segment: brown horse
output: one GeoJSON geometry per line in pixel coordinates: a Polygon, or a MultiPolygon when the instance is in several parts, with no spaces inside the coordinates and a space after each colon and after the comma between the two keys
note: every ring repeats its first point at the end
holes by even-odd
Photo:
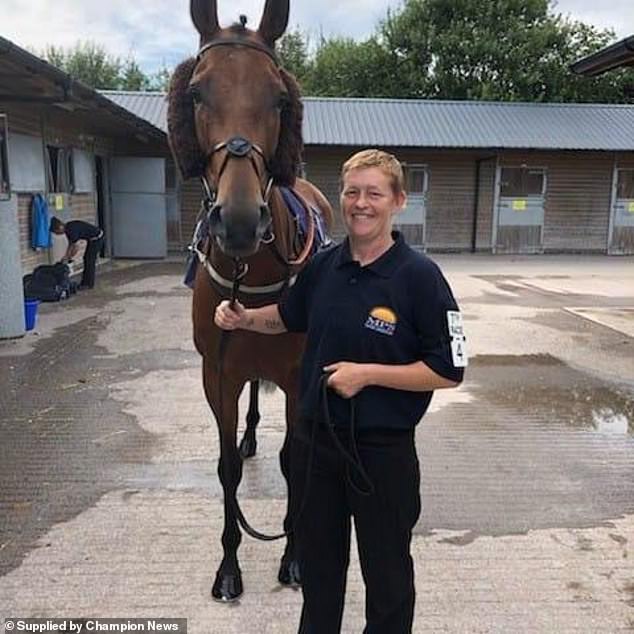
{"type": "MultiPolygon", "coordinates": [[[[168,117],[170,145],[183,176],[201,176],[205,193],[203,204],[203,233],[198,251],[201,264],[196,273],[193,301],[194,343],[203,360],[204,391],[218,424],[220,445],[219,476],[223,487],[225,524],[222,539],[224,554],[211,592],[214,599],[235,600],[243,591],[237,551],[241,538],[236,492],[243,470],[237,446],[238,397],[247,381],[268,380],[279,386],[286,395],[286,436],[280,455],[282,472],[289,483],[289,435],[298,412],[299,370],[305,337],[292,333],[273,337],[242,331],[224,335],[212,321],[216,306],[231,295],[250,307],[275,302],[307,260],[314,224],[305,239],[298,236],[297,223],[288,210],[278,186],[294,186],[308,207],[321,213],[329,227],[333,213],[325,197],[309,182],[296,178],[301,159],[302,106],[298,87],[293,77],[280,67],[274,52],[275,42],[287,28],[289,0],[268,0],[257,32],[246,28],[246,18],[229,28],[219,28],[215,0],[191,0],[191,16],[201,39],[199,54],[177,67],[170,88],[168,117]]],[[[290,532],[278,575],[280,582],[291,585],[300,581],[290,532]]],[[[284,529],[289,532],[292,522],[287,508],[284,529]]]]}

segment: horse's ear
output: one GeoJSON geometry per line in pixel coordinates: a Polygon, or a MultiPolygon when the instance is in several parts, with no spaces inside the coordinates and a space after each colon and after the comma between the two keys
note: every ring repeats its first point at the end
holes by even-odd
{"type": "Polygon", "coordinates": [[[287,27],[289,19],[289,0],[266,0],[265,8],[258,30],[259,33],[267,44],[272,47],[277,39],[284,33],[287,27]]]}
{"type": "Polygon", "coordinates": [[[216,0],[191,0],[190,7],[190,13],[193,22],[200,35],[201,44],[210,40],[220,28],[217,13],[217,5],[216,0]]]}
{"type": "Polygon", "coordinates": [[[190,58],[176,68],[171,78],[168,96],[168,112],[167,116],[168,128],[168,138],[174,159],[183,179],[202,175],[204,166],[204,156],[197,141],[194,116],[194,102],[189,90],[189,84],[196,62],[196,58],[190,58]]]}

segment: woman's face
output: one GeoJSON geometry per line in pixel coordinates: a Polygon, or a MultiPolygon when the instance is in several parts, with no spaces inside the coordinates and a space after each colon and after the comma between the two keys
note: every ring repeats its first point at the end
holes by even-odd
{"type": "Polygon", "coordinates": [[[391,234],[392,218],[405,204],[406,198],[405,193],[395,194],[392,188],[390,177],[377,167],[353,169],[347,172],[344,178],[341,196],[341,206],[343,221],[351,241],[367,243],[389,239],[391,234]]]}

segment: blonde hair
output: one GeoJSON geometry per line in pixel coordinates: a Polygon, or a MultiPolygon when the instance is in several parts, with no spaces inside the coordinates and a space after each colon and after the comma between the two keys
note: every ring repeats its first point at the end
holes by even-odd
{"type": "Polygon", "coordinates": [[[341,183],[343,183],[345,177],[349,171],[357,169],[363,169],[375,167],[381,170],[384,174],[390,178],[390,182],[394,195],[404,193],[405,187],[403,170],[401,164],[395,156],[384,151],[372,148],[360,151],[351,156],[343,165],[341,173],[341,183]]]}

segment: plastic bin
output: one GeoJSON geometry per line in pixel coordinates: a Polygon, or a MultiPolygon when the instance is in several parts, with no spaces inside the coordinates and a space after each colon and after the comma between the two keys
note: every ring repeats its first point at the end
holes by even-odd
{"type": "Polygon", "coordinates": [[[41,300],[35,299],[25,299],[24,302],[25,328],[27,332],[34,329],[37,321],[37,317],[38,307],[41,300]]]}

